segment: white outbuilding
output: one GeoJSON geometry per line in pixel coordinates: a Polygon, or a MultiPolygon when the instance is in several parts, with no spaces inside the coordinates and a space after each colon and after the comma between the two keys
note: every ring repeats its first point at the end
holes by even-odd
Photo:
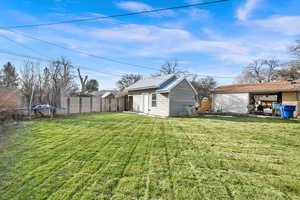
{"type": "Polygon", "coordinates": [[[134,112],[143,113],[149,115],[166,117],[171,116],[183,116],[188,114],[188,107],[194,107],[196,102],[195,97],[197,93],[191,83],[184,77],[178,77],[173,74],[169,75],[157,76],[151,78],[143,79],[139,81],[127,88],[129,101],[130,110],[134,112]]]}

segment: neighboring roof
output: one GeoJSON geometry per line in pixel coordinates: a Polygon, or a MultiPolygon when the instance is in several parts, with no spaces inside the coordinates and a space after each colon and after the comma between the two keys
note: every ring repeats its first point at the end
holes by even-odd
{"type": "Polygon", "coordinates": [[[175,74],[168,74],[170,75],[157,76],[144,79],[140,80],[134,84],[125,89],[128,91],[138,90],[147,89],[155,89],[159,88],[165,83],[169,81],[170,81],[170,79],[176,78],[175,74]]]}
{"type": "Polygon", "coordinates": [[[112,92],[113,94],[116,98],[123,97],[129,94],[128,93],[127,91],[114,91],[112,92]]]}
{"type": "Polygon", "coordinates": [[[300,80],[296,80],[294,81],[284,81],[276,82],[262,83],[244,84],[240,84],[232,85],[222,86],[215,88],[213,92],[216,93],[229,93],[248,92],[275,92],[294,91],[300,91],[300,80]]]}
{"type": "Polygon", "coordinates": [[[96,96],[101,96],[107,92],[111,92],[114,90],[101,90],[99,91],[95,91],[90,93],[91,95],[96,96]]]}
{"type": "Polygon", "coordinates": [[[187,81],[187,82],[193,90],[196,95],[197,93],[197,92],[193,86],[186,78],[187,77],[183,77],[175,79],[168,84],[163,87],[159,88],[160,89],[156,91],[159,92],[169,92],[180,83],[185,80],[187,81]]]}
{"type": "Polygon", "coordinates": [[[111,92],[105,92],[101,97],[101,98],[105,98],[111,95],[113,93],[111,92]]]}
{"type": "Polygon", "coordinates": [[[109,91],[107,92],[106,92],[100,97],[104,98],[109,97],[107,96],[113,95],[117,98],[122,97],[128,94],[126,91],[109,91]]]}

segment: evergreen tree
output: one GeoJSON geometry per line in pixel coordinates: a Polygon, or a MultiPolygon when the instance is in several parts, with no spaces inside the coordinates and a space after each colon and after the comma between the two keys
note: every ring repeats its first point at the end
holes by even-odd
{"type": "Polygon", "coordinates": [[[0,71],[0,84],[2,87],[15,88],[18,86],[18,75],[14,66],[9,62],[8,63],[4,65],[2,69],[0,71]]]}

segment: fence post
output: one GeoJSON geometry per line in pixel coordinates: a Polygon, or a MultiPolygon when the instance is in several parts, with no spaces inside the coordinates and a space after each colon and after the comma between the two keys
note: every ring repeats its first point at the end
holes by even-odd
{"type": "Polygon", "coordinates": [[[67,114],[70,114],[70,97],[68,97],[67,100],[67,114]]]}
{"type": "Polygon", "coordinates": [[[92,114],[93,110],[93,96],[90,96],[90,111],[92,114]]]}
{"type": "Polygon", "coordinates": [[[79,112],[81,115],[82,111],[82,97],[80,95],[79,100],[79,112]]]}

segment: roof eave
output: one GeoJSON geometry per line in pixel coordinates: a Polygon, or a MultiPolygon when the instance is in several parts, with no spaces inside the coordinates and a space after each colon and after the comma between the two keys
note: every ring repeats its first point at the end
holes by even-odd
{"type": "Polygon", "coordinates": [[[150,87],[136,88],[135,88],[124,90],[129,92],[132,91],[137,91],[142,90],[153,89],[157,89],[157,87],[156,86],[152,86],[150,87]]]}
{"type": "Polygon", "coordinates": [[[169,93],[171,91],[167,90],[157,90],[157,93],[169,93]]]}
{"type": "Polygon", "coordinates": [[[296,92],[300,91],[300,88],[296,88],[294,89],[290,89],[274,90],[236,90],[220,91],[213,91],[211,92],[215,94],[230,93],[261,93],[266,92],[264,93],[277,92],[296,92]]]}

